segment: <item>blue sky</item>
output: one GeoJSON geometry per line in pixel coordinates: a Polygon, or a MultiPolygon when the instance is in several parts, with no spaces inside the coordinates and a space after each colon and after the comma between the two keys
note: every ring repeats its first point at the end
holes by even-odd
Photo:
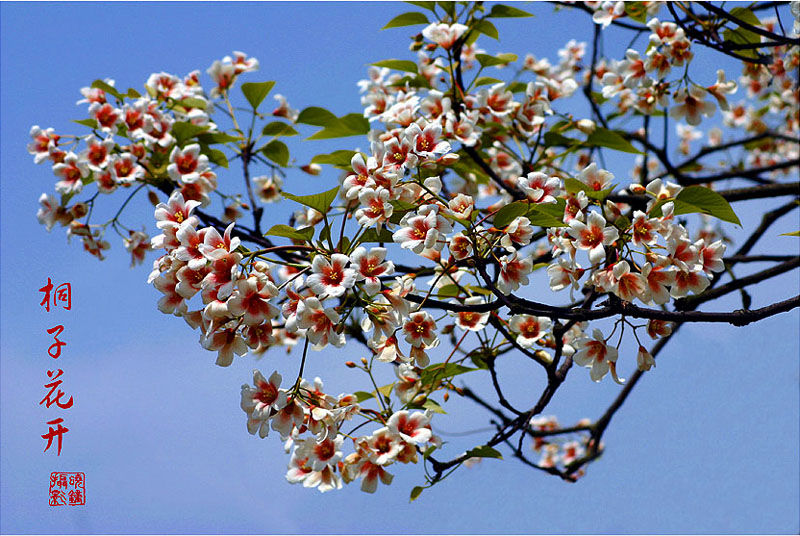
{"type": "MultiPolygon", "coordinates": [[[[356,484],[326,495],[284,482],[288,459],[278,438],[258,439],[247,434],[238,392],[256,366],[267,374],[277,368],[287,379],[295,373],[299,354],[240,358],[230,368],[219,368],[183,321],[157,311],[158,292],[145,283],[151,261],[133,270],[119,239],[111,235],[112,251],[102,263],[86,255],[57,228],[49,235],[35,218],[40,193],[51,192],[54,178],[46,165],[35,167],[25,149],[33,123],[65,133],[81,132],[70,120],[85,117],[78,90],[98,78],[113,77],[119,86],[140,88],[151,73],[164,70],[181,76],[239,49],[259,58],[262,67],[250,81],[277,80],[274,91],[286,95],[295,108],[321,104],[338,114],[361,111],[356,86],[370,62],[391,58],[414,59],[407,50],[412,29],[379,30],[391,17],[414,8],[399,3],[156,3],[0,4],[0,67],[2,118],[0,125],[0,305],[2,313],[0,340],[0,531],[16,533],[553,533],[798,532],[798,463],[798,311],[743,328],[686,325],[616,417],[604,438],[607,450],[578,484],[567,484],[508,459],[462,469],[409,505],[409,489],[425,482],[421,466],[394,467],[395,483],[372,496],[361,493],[356,484]],[[57,363],[75,406],[62,414],[39,405],[49,367],[47,328],[63,323],[65,346],[57,363]],[[47,507],[47,483],[51,471],[84,471],[87,479],[87,507],[47,507]],[[48,278],[73,285],[73,310],[42,311],[38,290],[48,278]],[[70,428],[61,457],[42,452],[46,421],[59,414],[70,428]]],[[[478,43],[489,52],[528,52],[557,61],[556,51],[569,39],[589,40],[592,25],[584,15],[553,14],[551,5],[529,6],[537,18],[500,21],[501,42],[483,38],[478,43]]],[[[610,380],[594,385],[585,371],[575,370],[548,410],[566,424],[601,413],[619,389],[610,380]]],[[[447,419],[434,420],[453,455],[486,440],[487,433],[461,437],[445,435],[488,426],[489,416],[468,401],[449,401],[447,419]]],[[[362,357],[362,349],[348,345],[343,351],[311,353],[306,371],[323,377],[332,393],[360,389],[362,380],[341,364],[362,357]]],[[[538,372],[516,361],[500,368],[501,379],[509,382],[512,401],[521,405],[543,387],[538,372]]],[[[797,274],[788,274],[753,292],[753,308],[798,294],[797,274]]],[[[366,139],[301,143],[297,137],[289,145],[299,163],[336,148],[367,147],[366,139]]],[[[336,173],[327,170],[317,179],[293,172],[285,187],[303,194],[335,186],[336,173]]],[[[795,213],[777,224],[754,254],[798,247],[777,234],[798,229],[795,213]]],[[[729,226],[732,236],[741,237],[773,202],[736,205],[746,231],[729,226]]],[[[131,205],[129,221],[154,233],[152,209],[145,201],[131,205]]],[[[699,57],[695,72],[712,82],[718,64],[699,57]]],[[[735,295],[709,305],[709,310],[731,310],[742,306],[735,295]]],[[[626,43],[609,33],[605,51],[621,57],[626,43]]],[[[608,165],[619,178],[627,177],[630,161],[613,159],[608,165]]],[[[632,353],[622,375],[631,373],[632,353]]]]}

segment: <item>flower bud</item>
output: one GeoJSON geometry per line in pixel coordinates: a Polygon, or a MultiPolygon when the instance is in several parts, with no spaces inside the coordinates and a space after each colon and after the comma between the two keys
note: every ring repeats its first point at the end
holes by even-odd
{"type": "Polygon", "coordinates": [[[412,404],[418,406],[422,406],[427,400],[427,396],[423,394],[420,394],[413,399],[412,404]]]}
{"type": "Polygon", "coordinates": [[[655,364],[654,358],[646,348],[640,345],[637,356],[637,368],[641,371],[647,371],[651,369],[655,364]]]}
{"type": "Polygon", "coordinates": [[[447,153],[438,159],[437,162],[438,164],[447,166],[452,165],[459,161],[460,157],[457,153],[447,153]]]}
{"type": "Polygon", "coordinates": [[[593,133],[596,129],[596,125],[593,120],[587,119],[582,119],[576,122],[576,127],[583,133],[589,135],[593,133]]]}
{"type": "Polygon", "coordinates": [[[349,368],[356,368],[357,366],[355,362],[351,361],[347,361],[346,363],[345,361],[345,366],[347,366],[349,368]]]}
{"type": "Polygon", "coordinates": [[[646,187],[640,184],[633,184],[629,186],[629,189],[632,194],[638,195],[642,195],[646,193],[646,187]]]}
{"type": "Polygon", "coordinates": [[[318,176],[321,172],[321,166],[315,163],[310,163],[300,168],[300,169],[305,172],[313,176],[318,176]]]}
{"type": "Polygon", "coordinates": [[[366,358],[362,357],[361,360],[362,364],[365,366],[369,365],[368,364],[368,362],[366,358]]]}
{"type": "Polygon", "coordinates": [[[157,194],[153,191],[148,191],[148,199],[153,206],[157,206],[160,202],[157,194]]]}
{"type": "Polygon", "coordinates": [[[445,401],[446,403],[449,399],[449,393],[447,392],[445,392],[443,396],[444,403],[445,401]]]}
{"type": "Polygon", "coordinates": [[[88,213],[88,208],[86,203],[80,202],[74,205],[70,208],[70,212],[71,216],[75,219],[80,219],[88,213]]]}

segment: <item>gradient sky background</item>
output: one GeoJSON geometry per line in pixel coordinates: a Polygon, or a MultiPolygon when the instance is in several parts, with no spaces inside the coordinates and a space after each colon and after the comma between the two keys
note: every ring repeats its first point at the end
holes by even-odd
{"type": "MultiPolygon", "coordinates": [[[[361,111],[356,86],[370,62],[391,58],[414,59],[407,49],[414,27],[379,31],[393,16],[415,8],[399,3],[265,3],[23,4],[0,4],[1,158],[2,331],[0,345],[0,532],[49,533],[572,533],[798,533],[798,473],[798,312],[787,313],[745,328],[692,325],[684,327],[615,418],[605,436],[606,452],[577,484],[568,484],[513,461],[486,460],[472,468],[463,468],[409,505],[410,488],[425,483],[422,466],[393,466],[394,484],[368,496],[356,484],[326,495],[286,483],[284,476],[289,458],[277,437],[260,440],[247,434],[238,391],[256,366],[267,375],[276,369],[293,379],[300,354],[269,353],[257,363],[248,355],[222,370],[183,321],[157,311],[158,292],[145,283],[153,256],[142,266],[129,270],[129,258],[115,234],[108,259],[101,263],[83,253],[77,240],[68,245],[61,227],[48,234],[35,218],[40,193],[52,191],[55,179],[47,165],[35,166],[25,150],[30,126],[55,127],[58,133],[83,133],[71,120],[86,117],[78,90],[98,78],[115,78],[119,87],[140,89],[149,75],[162,70],[182,76],[195,68],[204,71],[216,59],[239,49],[260,59],[262,69],[247,81],[277,80],[274,92],[285,94],[296,109],[319,104],[339,114],[361,111]],[[84,471],[87,479],[87,507],[47,507],[50,471],[84,471]],[[62,367],[64,387],[76,402],[68,412],[39,406],[48,368],[62,367]],[[73,311],[43,311],[38,290],[49,278],[73,284],[73,311]],[[44,450],[45,423],[60,415],[69,429],[60,458],[44,450]],[[62,356],[56,364],[46,354],[50,341],[45,329],[64,323],[62,356]]],[[[569,39],[590,40],[593,25],[585,14],[553,13],[552,5],[528,5],[537,18],[497,21],[502,41],[478,40],[488,52],[529,52],[557,63],[556,51],[569,39]]],[[[565,424],[600,415],[620,388],[608,379],[595,385],[585,370],[575,370],[547,410],[565,424]]],[[[434,417],[434,429],[448,442],[448,457],[487,440],[491,432],[462,437],[445,435],[489,426],[489,415],[472,403],[450,399],[447,417],[434,417]]],[[[321,375],[332,393],[363,389],[363,380],[341,364],[364,354],[360,347],[310,354],[306,376],[321,375]]],[[[542,390],[542,379],[533,368],[512,359],[498,371],[509,387],[513,404],[523,405],[542,390]]],[[[798,294],[797,272],[773,280],[753,293],[753,308],[798,294]]],[[[753,253],[797,250],[797,239],[776,236],[800,228],[796,212],[780,221],[753,253]]],[[[294,137],[289,146],[300,164],[318,152],[368,146],[364,138],[303,143],[294,137]]],[[[337,174],[328,168],[319,178],[292,172],[285,189],[310,194],[334,186],[337,174]]],[[[732,236],[739,239],[775,201],[735,205],[746,231],[725,225],[732,236]]],[[[153,208],[144,201],[132,204],[127,222],[154,234],[153,208]]],[[[700,57],[691,72],[709,85],[722,64],[735,77],[733,63],[700,57]]],[[[606,51],[621,59],[627,41],[611,31],[606,36],[606,51]]],[[[713,303],[707,310],[731,310],[742,306],[735,295],[713,303]]],[[[620,179],[627,179],[630,161],[613,159],[608,166],[620,179]]],[[[629,375],[635,366],[634,350],[620,356],[622,376],[629,375]]],[[[241,179],[233,172],[219,181],[241,179]]],[[[285,207],[269,215],[285,216],[285,207]]]]}

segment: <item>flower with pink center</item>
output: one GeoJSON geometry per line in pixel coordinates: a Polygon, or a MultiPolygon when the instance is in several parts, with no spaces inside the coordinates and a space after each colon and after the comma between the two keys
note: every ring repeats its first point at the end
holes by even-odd
{"type": "Polygon", "coordinates": [[[675,281],[670,290],[670,295],[675,298],[682,298],[688,295],[690,291],[696,294],[702,293],[710,284],[710,280],[703,270],[701,266],[697,265],[688,270],[678,270],[675,274],[675,281]]]}
{"type": "Polygon", "coordinates": [[[253,435],[258,431],[261,438],[267,437],[269,430],[269,418],[286,406],[287,400],[286,393],[280,390],[282,377],[276,370],[267,381],[259,370],[253,370],[253,387],[247,384],[241,386],[241,408],[248,416],[248,432],[253,435]]]}
{"type": "Polygon", "coordinates": [[[720,272],[724,270],[724,263],[722,259],[726,249],[726,245],[720,240],[718,240],[705,247],[705,240],[699,246],[699,259],[702,264],[704,272],[711,277],[713,272],[720,272]]]}
{"type": "Polygon", "coordinates": [[[534,230],[528,217],[516,217],[506,228],[500,243],[507,251],[512,252],[516,249],[514,245],[524,246],[530,244],[531,238],[534,234],[534,230]]]}
{"type": "Polygon", "coordinates": [[[437,122],[430,122],[422,130],[417,123],[411,123],[406,129],[404,133],[405,137],[412,140],[412,147],[414,152],[424,160],[430,159],[435,160],[440,156],[451,151],[450,143],[446,141],[441,140],[442,130],[441,123],[437,122]]]}
{"type": "Polygon", "coordinates": [[[575,194],[569,196],[566,200],[563,221],[569,226],[570,221],[577,218],[577,219],[582,221],[584,218],[584,211],[588,204],[588,198],[585,192],[581,190],[575,194]]]}
{"type": "Polygon", "coordinates": [[[407,137],[403,136],[402,140],[394,137],[385,143],[385,152],[383,160],[384,167],[393,170],[399,170],[400,168],[413,169],[417,164],[418,158],[414,153],[412,149],[412,142],[407,137]]]}
{"type": "Polygon", "coordinates": [[[406,341],[413,346],[418,348],[423,345],[432,346],[437,339],[435,321],[427,311],[417,311],[409,315],[403,326],[403,331],[406,341]]]}
{"type": "Polygon", "coordinates": [[[149,236],[145,233],[141,231],[137,231],[129,230],[129,237],[123,239],[123,242],[126,249],[131,255],[131,262],[130,266],[133,267],[143,262],[146,252],[151,249],[149,236]]]}
{"type": "Polygon", "coordinates": [[[529,284],[528,275],[532,270],[532,262],[528,257],[520,261],[518,253],[516,251],[511,254],[505,256],[500,259],[500,271],[497,283],[497,289],[501,292],[506,295],[518,289],[522,285],[529,284]]]}
{"type": "Polygon", "coordinates": [[[343,476],[350,481],[362,476],[361,490],[368,493],[374,493],[377,489],[378,479],[386,485],[390,485],[394,477],[385,470],[383,466],[375,464],[370,460],[365,447],[359,447],[359,451],[348,456],[345,460],[345,468],[343,472],[343,476]]]}
{"type": "Polygon", "coordinates": [[[53,170],[54,174],[62,179],[55,184],[56,191],[64,195],[75,194],[79,193],[83,187],[82,179],[89,175],[88,163],[70,151],[65,157],[63,162],[54,165],[53,170]]]}
{"type": "Polygon", "coordinates": [[[303,407],[298,399],[291,398],[286,401],[286,405],[281,408],[277,413],[272,416],[271,423],[271,428],[280,434],[282,440],[285,441],[290,437],[294,429],[299,428],[303,425],[305,414],[303,407]]]}
{"type": "Polygon", "coordinates": [[[674,96],[675,103],[679,103],[670,110],[670,117],[677,119],[685,118],[688,124],[695,126],[701,123],[701,114],[710,117],[714,115],[716,108],[713,104],[704,100],[706,92],[704,88],[696,86],[692,86],[688,92],[683,88],[677,91],[674,96]]]}
{"type": "Polygon", "coordinates": [[[180,316],[187,310],[187,306],[183,297],[176,292],[177,278],[175,272],[166,272],[152,282],[154,287],[164,295],[158,302],[157,307],[162,313],[180,316]]]}
{"type": "Polygon", "coordinates": [[[525,348],[533,348],[534,344],[546,336],[548,331],[552,325],[552,321],[546,317],[540,317],[522,314],[524,315],[515,315],[510,319],[509,324],[511,331],[519,334],[516,339],[517,344],[525,348]]]}
{"type": "Polygon", "coordinates": [[[426,249],[436,248],[439,236],[439,233],[436,228],[438,215],[435,211],[431,211],[424,215],[419,214],[409,217],[410,213],[403,217],[401,221],[401,228],[393,233],[393,238],[394,242],[399,243],[402,249],[409,249],[415,253],[420,254],[426,249]]]}
{"type": "Polygon", "coordinates": [[[384,188],[380,187],[374,189],[370,187],[365,187],[359,191],[358,197],[361,207],[356,211],[355,216],[360,226],[369,227],[375,225],[380,229],[383,223],[389,219],[393,212],[393,207],[389,202],[390,192],[384,188]]]}
{"type": "Polygon", "coordinates": [[[587,217],[586,223],[573,219],[569,224],[568,233],[573,238],[573,242],[576,248],[580,249],[589,250],[589,257],[591,264],[595,265],[604,260],[606,255],[604,246],[612,245],[618,238],[618,232],[616,228],[612,226],[606,227],[606,221],[603,216],[596,212],[591,212],[587,217]]]}
{"type": "Polygon", "coordinates": [[[448,207],[454,216],[463,219],[469,219],[474,207],[474,201],[473,197],[459,192],[459,194],[448,202],[448,207]]]}
{"type": "Polygon", "coordinates": [[[593,14],[593,21],[604,29],[612,23],[616,19],[622,17],[625,13],[625,6],[623,1],[615,1],[605,0],[593,14]]]}
{"type": "Polygon", "coordinates": [[[481,133],[476,124],[478,120],[478,111],[463,113],[458,117],[451,111],[446,115],[445,132],[466,146],[474,146],[480,138],[481,133]]]}
{"type": "Polygon", "coordinates": [[[234,354],[241,356],[246,354],[248,349],[238,330],[232,327],[228,327],[219,330],[201,339],[201,344],[206,350],[218,352],[217,358],[215,364],[222,367],[226,367],[231,365],[234,358],[234,354]]]}
{"type": "Polygon", "coordinates": [[[81,159],[87,162],[88,168],[95,172],[100,172],[105,168],[109,162],[109,156],[115,145],[113,138],[109,137],[102,141],[90,136],[87,140],[87,147],[80,155],[81,159]]]}
{"type": "Polygon", "coordinates": [[[432,436],[432,432],[430,426],[430,420],[432,415],[431,411],[410,413],[404,410],[393,413],[387,422],[387,426],[390,432],[399,435],[403,441],[417,445],[421,445],[428,442],[432,436]]]}
{"type": "MultiPolygon", "coordinates": [[[[204,242],[205,236],[210,228],[204,228],[199,231],[194,228],[197,222],[193,217],[183,221],[175,234],[181,245],[175,250],[174,255],[176,259],[187,262],[189,267],[193,270],[197,270],[206,265],[208,260],[202,252],[201,247],[204,242]]],[[[169,228],[165,227],[165,232],[169,228]]]]}
{"type": "Polygon", "coordinates": [[[699,262],[699,254],[697,246],[691,243],[684,230],[680,231],[667,238],[667,251],[669,255],[669,261],[681,270],[688,270],[696,266],[702,266],[699,262]]]}
{"type": "Polygon", "coordinates": [[[585,270],[572,260],[562,257],[557,262],[548,266],[547,271],[550,281],[550,288],[554,291],[558,291],[570,287],[571,291],[578,290],[579,286],[578,282],[585,272],[585,270]]]}
{"type": "Polygon", "coordinates": [[[638,349],[637,356],[637,366],[638,370],[643,371],[647,371],[651,369],[656,364],[653,356],[645,347],[640,345],[638,349]]]}
{"type": "Polygon", "coordinates": [[[51,148],[56,146],[60,137],[54,133],[54,128],[41,129],[37,124],[30,129],[30,137],[34,140],[27,145],[27,149],[30,154],[34,155],[34,163],[38,164],[49,158],[51,148]]]}
{"type": "Polygon", "coordinates": [[[167,168],[168,173],[173,180],[185,183],[191,183],[195,182],[200,178],[200,174],[208,168],[208,156],[200,154],[200,144],[192,144],[181,149],[176,146],[170,154],[170,163],[167,168]]]}
{"type": "Polygon", "coordinates": [[[183,196],[180,191],[175,190],[170,196],[167,203],[160,203],[156,206],[155,211],[156,226],[161,229],[169,227],[180,228],[184,222],[188,221],[195,226],[198,222],[196,217],[191,216],[192,210],[201,204],[196,201],[185,201],[183,196]]]}
{"type": "Polygon", "coordinates": [[[108,103],[103,104],[96,102],[91,104],[88,111],[90,116],[97,121],[99,130],[107,134],[117,134],[117,124],[121,121],[122,115],[122,111],[108,103]]]}
{"type": "Polygon", "coordinates": [[[641,274],[645,281],[646,285],[646,293],[639,298],[645,303],[654,302],[657,304],[662,305],[668,302],[670,298],[670,294],[667,287],[674,284],[676,268],[672,266],[667,267],[663,266],[653,265],[649,263],[644,263],[641,274]]]}
{"type": "Polygon", "coordinates": [[[729,112],[730,108],[726,95],[735,93],[737,89],[737,84],[733,81],[726,81],[724,70],[720,69],[717,72],[717,82],[706,89],[718,102],[720,109],[729,112]]]}
{"type": "Polygon", "coordinates": [[[578,174],[577,178],[591,189],[595,191],[600,191],[611,186],[614,175],[606,170],[600,169],[597,168],[597,164],[593,162],[578,174]]]}
{"type": "Polygon", "coordinates": [[[330,298],[338,297],[342,295],[356,283],[356,270],[347,267],[350,260],[346,255],[336,253],[331,255],[330,261],[325,256],[317,254],[312,262],[312,275],[308,276],[306,283],[317,296],[324,296],[330,298]]]}
{"type": "Polygon", "coordinates": [[[276,93],[273,98],[278,101],[278,105],[272,112],[273,116],[286,118],[295,123],[299,115],[299,111],[290,106],[285,96],[276,93]]]}
{"type": "Polygon", "coordinates": [[[202,289],[202,284],[204,279],[209,272],[209,270],[205,265],[198,269],[192,269],[189,265],[184,265],[177,272],[178,283],[176,286],[176,292],[186,299],[190,299],[198,292],[202,289]]]}
{"type": "Polygon", "coordinates": [[[458,260],[462,260],[472,255],[473,251],[473,246],[471,240],[462,232],[448,239],[448,248],[453,257],[458,260]]]}
{"type": "Polygon", "coordinates": [[[280,293],[275,285],[262,274],[251,274],[248,278],[239,280],[237,288],[231,295],[228,301],[228,309],[231,315],[237,317],[241,316],[244,324],[248,326],[254,326],[277,317],[280,312],[278,308],[268,302],[280,293]]]}
{"type": "Polygon", "coordinates": [[[229,90],[232,86],[237,73],[236,72],[236,68],[233,64],[220,62],[219,60],[215,60],[207,71],[210,76],[216,85],[211,91],[211,97],[217,97],[229,90]]]}
{"type": "Polygon", "coordinates": [[[112,177],[117,184],[130,184],[145,177],[145,170],[138,162],[135,156],[129,153],[113,154],[109,162],[109,167],[112,177]]]}
{"type": "Polygon", "coordinates": [[[481,89],[478,93],[478,107],[482,113],[489,114],[496,117],[500,117],[508,115],[514,110],[514,103],[513,94],[507,90],[505,83],[497,83],[488,88],[481,89]]]}
{"type": "Polygon", "coordinates": [[[630,271],[630,267],[627,261],[623,260],[614,264],[612,272],[615,283],[612,290],[619,298],[630,303],[636,298],[643,298],[646,292],[646,283],[644,278],[641,274],[635,273],[630,271]]]}
{"type": "MultiPolygon", "coordinates": [[[[466,331],[473,331],[478,332],[484,329],[488,322],[490,313],[489,312],[469,311],[460,311],[456,312],[451,312],[450,315],[456,318],[455,322],[458,327],[466,331]]],[[[464,300],[464,305],[473,306],[485,304],[484,299],[479,296],[473,296],[464,300]]],[[[459,301],[453,301],[453,303],[459,304],[459,301]]]]}
{"type": "Polygon", "coordinates": [[[42,193],[38,201],[41,206],[37,212],[37,219],[39,223],[45,225],[48,232],[52,229],[56,222],[66,225],[72,220],[72,216],[61,206],[59,201],[53,196],[48,194],[42,193]]]}
{"type": "Polygon", "coordinates": [[[469,28],[465,25],[456,23],[451,25],[444,23],[432,23],[421,31],[424,38],[435,43],[445,49],[450,49],[455,43],[469,28]]]}
{"type": "Polygon", "coordinates": [[[239,74],[247,72],[253,72],[259,69],[259,60],[253,57],[248,58],[246,53],[239,51],[233,51],[233,57],[225,56],[222,61],[225,63],[230,63],[234,66],[236,74],[239,74]]]}
{"type": "MultiPolygon", "coordinates": [[[[107,100],[105,91],[99,88],[83,87],[80,92],[84,98],[76,101],[76,105],[87,103],[91,104],[97,102],[102,104],[106,102],[107,100]]],[[[107,78],[103,81],[113,87],[115,85],[115,81],[107,78]]]]}
{"type": "Polygon", "coordinates": [[[608,371],[611,363],[615,363],[618,355],[617,349],[606,344],[602,332],[598,329],[594,329],[592,338],[585,336],[579,339],[574,343],[577,349],[573,357],[573,361],[580,366],[586,367],[591,369],[590,374],[592,380],[596,382],[601,381],[608,371]]]}
{"type": "Polygon", "coordinates": [[[517,186],[524,191],[530,201],[537,203],[556,203],[555,197],[561,193],[561,180],[556,177],[550,177],[546,174],[541,172],[531,172],[525,177],[520,177],[517,181],[517,186]]]}
{"type": "Polygon", "coordinates": [[[355,281],[364,281],[364,289],[368,295],[373,295],[379,292],[381,288],[381,284],[380,277],[390,275],[394,273],[394,265],[392,261],[385,261],[387,250],[381,247],[375,248],[371,248],[368,254],[365,247],[360,246],[353,251],[350,257],[351,266],[354,267],[354,272],[356,277],[355,281]]]}
{"type": "Polygon", "coordinates": [[[664,320],[654,319],[649,319],[647,326],[647,332],[650,337],[655,340],[660,337],[664,337],[669,336],[672,332],[672,325],[664,320]]]}
{"type": "Polygon", "coordinates": [[[314,345],[315,350],[321,349],[329,343],[338,348],[345,345],[345,335],[337,332],[340,321],[340,315],[332,308],[324,308],[316,297],[309,297],[298,302],[297,309],[297,316],[296,325],[301,329],[306,329],[306,336],[314,345]]]}
{"type": "Polygon", "coordinates": [[[144,86],[149,94],[161,100],[165,100],[168,98],[179,99],[182,97],[183,83],[177,76],[164,72],[151,74],[144,86]]]}
{"type": "Polygon", "coordinates": [[[652,245],[656,243],[657,239],[657,231],[659,224],[657,220],[652,219],[648,219],[646,214],[640,211],[635,211],[632,226],[631,237],[633,244],[639,247],[643,245],[652,245]]]}
{"type": "Polygon", "coordinates": [[[226,229],[223,236],[220,236],[216,228],[210,226],[204,236],[203,244],[198,246],[200,251],[208,260],[213,261],[223,259],[235,251],[240,246],[240,239],[237,237],[231,237],[232,231],[235,223],[231,223],[226,229]]]}
{"type": "MultiPolygon", "coordinates": [[[[349,175],[344,179],[342,188],[345,192],[345,197],[349,200],[357,198],[361,190],[365,188],[374,188],[376,184],[365,162],[361,153],[355,153],[351,160],[351,167],[354,173],[349,175]]],[[[370,161],[375,159],[369,158],[370,161]]]]}
{"type": "Polygon", "coordinates": [[[625,87],[632,88],[642,83],[646,77],[646,73],[645,64],[637,51],[629,48],[626,52],[626,60],[623,61],[620,66],[620,72],[624,77],[623,83],[625,87]]]}

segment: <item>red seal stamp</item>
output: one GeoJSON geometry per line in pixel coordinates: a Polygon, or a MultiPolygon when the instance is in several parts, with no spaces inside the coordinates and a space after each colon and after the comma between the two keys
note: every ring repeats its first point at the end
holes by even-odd
{"type": "Polygon", "coordinates": [[[49,498],[49,506],[71,505],[86,505],[85,486],[85,476],[83,472],[52,472],[50,477],[49,498]]]}

